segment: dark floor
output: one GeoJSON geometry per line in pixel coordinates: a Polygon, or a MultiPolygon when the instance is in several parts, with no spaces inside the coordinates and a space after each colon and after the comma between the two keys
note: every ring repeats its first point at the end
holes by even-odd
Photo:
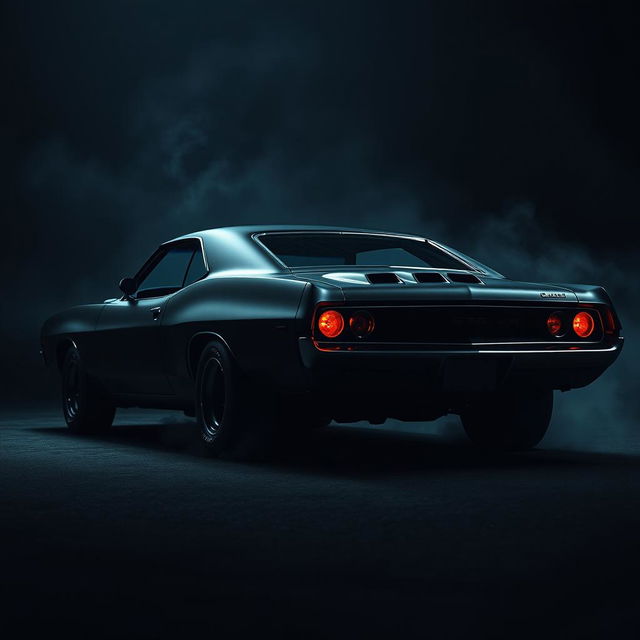
{"type": "Polygon", "coordinates": [[[550,450],[500,457],[485,457],[454,437],[329,426],[279,453],[274,460],[259,465],[207,459],[193,443],[193,427],[188,423],[141,424],[138,413],[123,413],[109,438],[71,436],[54,414],[10,415],[0,421],[0,512],[3,542],[0,608],[3,627],[18,620],[24,634],[63,631],[66,637],[133,637],[137,638],[258,635],[309,637],[632,638],[638,637],[640,554],[640,450],[631,455],[550,450]]]}

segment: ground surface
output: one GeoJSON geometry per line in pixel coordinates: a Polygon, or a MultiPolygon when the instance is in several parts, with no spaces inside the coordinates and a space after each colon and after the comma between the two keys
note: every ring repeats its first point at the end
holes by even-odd
{"type": "Polygon", "coordinates": [[[110,437],[77,437],[66,432],[58,415],[6,416],[0,423],[0,513],[2,529],[1,608],[3,627],[18,620],[24,632],[63,629],[65,637],[181,637],[277,634],[300,637],[637,637],[640,555],[640,451],[630,445],[628,454],[549,450],[503,457],[483,457],[455,437],[330,426],[266,463],[247,464],[209,459],[192,445],[193,428],[170,417],[163,423],[143,424],[139,413],[123,412],[110,437]]]}

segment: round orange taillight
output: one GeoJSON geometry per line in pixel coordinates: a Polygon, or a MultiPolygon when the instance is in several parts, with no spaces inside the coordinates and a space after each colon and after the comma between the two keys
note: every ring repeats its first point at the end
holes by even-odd
{"type": "Polygon", "coordinates": [[[562,320],[559,314],[553,313],[547,318],[547,327],[550,334],[555,336],[559,334],[562,329],[562,320]]]}
{"type": "Polygon", "coordinates": [[[363,338],[374,330],[375,326],[375,322],[371,314],[365,311],[361,311],[356,313],[349,318],[349,326],[354,335],[359,338],[363,338]]]}
{"type": "Polygon", "coordinates": [[[580,338],[586,338],[594,332],[595,324],[592,315],[583,311],[575,314],[573,321],[573,330],[580,338]]]}
{"type": "Polygon", "coordinates": [[[335,338],[344,330],[344,318],[340,312],[333,310],[328,310],[321,313],[318,319],[318,328],[323,335],[328,338],[335,338]]]}

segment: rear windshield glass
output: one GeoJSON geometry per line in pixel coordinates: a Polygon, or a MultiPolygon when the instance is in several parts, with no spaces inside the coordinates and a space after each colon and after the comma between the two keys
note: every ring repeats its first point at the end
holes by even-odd
{"type": "Polygon", "coordinates": [[[328,266],[341,265],[383,266],[423,268],[468,269],[468,266],[426,241],[408,238],[367,234],[329,233],[270,233],[260,236],[260,241],[288,267],[328,266]]]}

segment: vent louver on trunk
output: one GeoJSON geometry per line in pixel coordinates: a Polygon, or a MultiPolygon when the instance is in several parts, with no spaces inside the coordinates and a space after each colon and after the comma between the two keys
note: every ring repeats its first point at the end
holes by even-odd
{"type": "Polygon", "coordinates": [[[401,283],[400,278],[394,273],[369,273],[365,275],[369,282],[373,284],[396,284],[401,283]]]}
{"type": "Polygon", "coordinates": [[[415,273],[413,274],[416,281],[422,283],[442,283],[447,281],[440,273],[428,272],[423,272],[421,273],[415,273]]]}
{"type": "Polygon", "coordinates": [[[466,283],[482,284],[482,281],[476,276],[472,274],[460,273],[447,273],[447,277],[451,282],[466,283]]]}

